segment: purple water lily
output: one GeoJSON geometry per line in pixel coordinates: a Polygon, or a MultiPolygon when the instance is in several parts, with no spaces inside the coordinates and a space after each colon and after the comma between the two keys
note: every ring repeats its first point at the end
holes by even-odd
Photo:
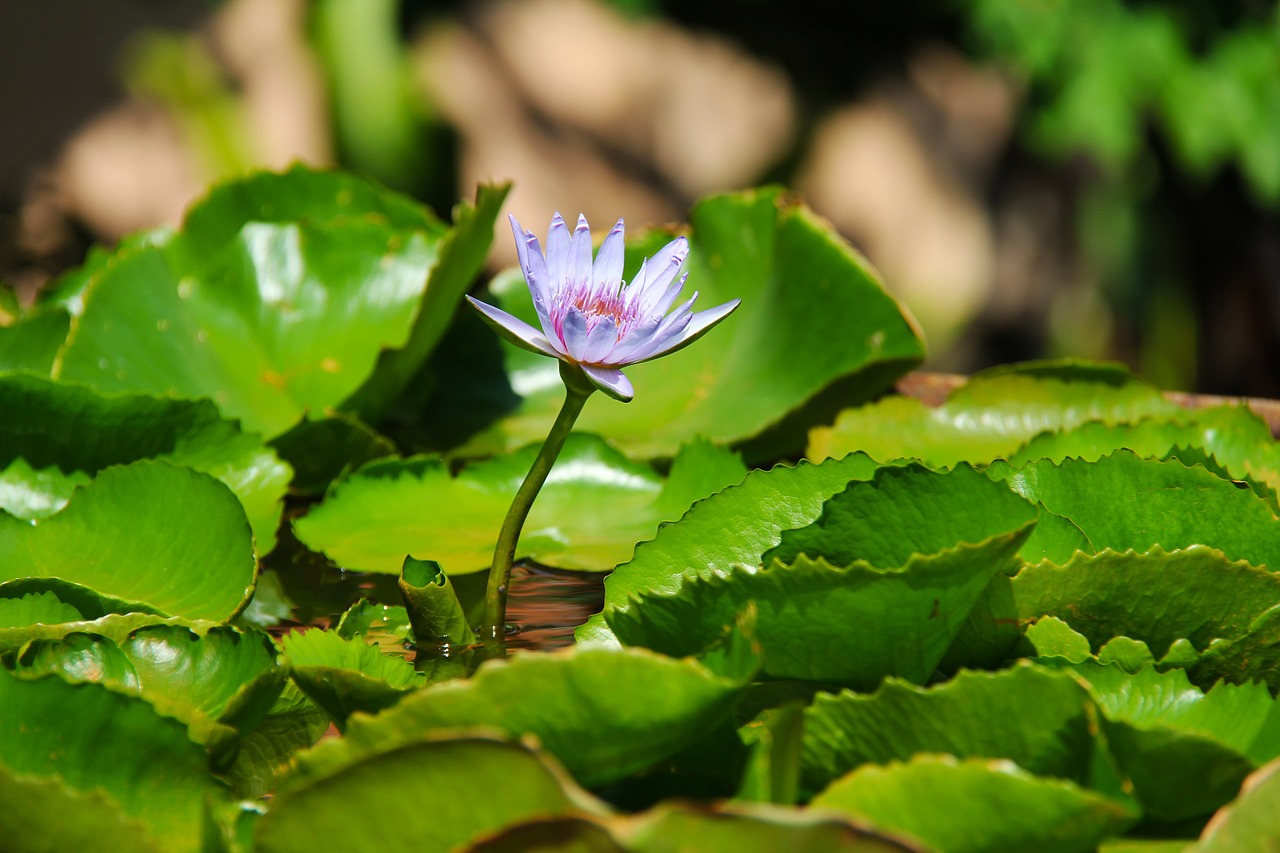
{"type": "Polygon", "coordinates": [[[467,297],[492,327],[512,343],[579,367],[592,385],[620,401],[631,401],[634,389],[620,368],[669,354],[691,343],[732,312],[740,302],[736,299],[711,309],[695,312],[691,309],[698,292],[671,311],[688,277],[683,270],[689,248],[685,237],[677,237],[644,263],[630,285],[623,281],[624,225],[621,218],[604,240],[593,264],[591,233],[586,218],[580,215],[573,235],[558,212],[551,221],[545,257],[536,236],[522,228],[514,216],[510,216],[520,262],[541,326],[541,331],[497,307],[467,297]]]}

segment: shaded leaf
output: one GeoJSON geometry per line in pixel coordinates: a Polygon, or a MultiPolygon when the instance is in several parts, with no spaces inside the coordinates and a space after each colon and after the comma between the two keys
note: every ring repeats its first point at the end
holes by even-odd
{"type": "Polygon", "coordinates": [[[5,804],[0,810],[0,837],[5,839],[6,848],[17,853],[60,853],[67,850],[126,850],[138,853],[159,853],[160,849],[141,823],[126,817],[115,803],[100,791],[76,791],[57,778],[14,774],[0,765],[0,801],[5,804]]]}
{"type": "MultiPolygon", "coordinates": [[[[225,483],[239,498],[252,525],[260,554],[272,550],[282,509],[281,503],[293,472],[256,435],[242,432],[236,423],[222,418],[211,402],[176,400],[142,394],[101,395],[89,388],[28,376],[0,376],[0,465],[12,467],[19,461],[50,476],[60,471],[65,476],[51,495],[68,496],[65,484],[80,484],[106,467],[154,458],[207,473],[225,483]]],[[[28,518],[40,516],[16,513],[28,518]]]]}
{"type": "Polygon", "coordinates": [[[951,757],[921,754],[909,762],[864,766],[832,784],[812,801],[811,807],[839,811],[883,829],[919,839],[931,847],[951,853],[998,850],[1077,851],[1093,849],[1101,840],[1122,830],[1137,817],[1113,800],[1064,780],[1034,776],[1008,761],[958,760],[951,757]]]}
{"type": "Polygon", "coordinates": [[[52,675],[30,681],[0,669],[0,763],[16,775],[62,780],[69,789],[86,794],[101,788],[126,816],[141,822],[163,850],[198,851],[205,800],[222,798],[221,789],[207,772],[204,750],[188,740],[184,724],[161,715],[142,699],[114,692],[98,684],[70,684],[52,675]]]}
{"type": "Polygon", "coordinates": [[[253,849],[267,853],[326,849],[449,850],[521,820],[582,811],[601,813],[603,809],[526,746],[475,735],[436,739],[421,731],[414,740],[396,745],[287,788],[275,796],[271,810],[257,822],[253,849]],[[447,808],[423,808],[446,791],[454,792],[447,808]],[[499,789],[502,796],[489,795],[499,789]]]}
{"type": "Polygon", "coordinates": [[[1209,814],[1232,799],[1246,775],[1261,764],[1280,755],[1280,708],[1264,685],[1256,683],[1242,685],[1218,684],[1205,694],[1191,684],[1182,670],[1159,673],[1149,668],[1131,674],[1118,667],[1086,662],[1072,667],[1088,684],[1103,713],[1108,744],[1120,767],[1132,781],[1146,816],[1170,822],[1209,814]]]}
{"type": "Polygon", "coordinates": [[[1072,676],[1025,664],[995,673],[964,671],[951,681],[923,689],[894,679],[886,680],[874,694],[820,693],[805,713],[803,744],[804,786],[814,793],[860,765],[906,761],[918,753],[945,753],[961,758],[1004,758],[1037,775],[1057,777],[1088,786],[1096,722],[1090,717],[1088,692],[1072,676]]]}
{"type": "Polygon", "coordinates": [[[648,647],[669,655],[693,654],[705,648],[752,602],[758,610],[757,632],[766,676],[832,682],[868,691],[888,675],[920,683],[928,679],[991,578],[1012,568],[1028,527],[974,545],[962,545],[937,553],[913,557],[902,567],[883,571],[860,562],[841,568],[802,555],[791,565],[776,563],[761,572],[745,570],[687,582],[679,593],[638,594],[628,606],[606,610],[607,622],[623,643],[648,647]]]}
{"type": "Polygon", "coordinates": [[[549,654],[522,654],[508,661],[486,662],[470,680],[438,683],[403,698],[397,706],[371,719],[358,716],[351,719],[342,740],[324,744],[298,760],[302,780],[326,773],[329,768],[422,736],[425,731],[480,725],[496,728],[515,736],[531,734],[583,784],[592,787],[615,781],[655,763],[697,740],[715,723],[729,715],[744,687],[744,682],[715,677],[695,661],[667,659],[641,650],[571,649],[549,654]]]}
{"type": "Polygon", "coordinates": [[[1275,848],[1276,837],[1280,837],[1280,777],[1277,773],[1280,762],[1273,761],[1246,779],[1237,799],[1225,807],[1210,821],[1198,843],[1188,848],[1186,853],[1267,853],[1275,848]]]}

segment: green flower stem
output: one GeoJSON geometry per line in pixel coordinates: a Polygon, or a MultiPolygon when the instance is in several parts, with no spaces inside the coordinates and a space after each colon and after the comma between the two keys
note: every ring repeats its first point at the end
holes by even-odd
{"type": "Polygon", "coordinates": [[[505,637],[507,596],[517,543],[522,529],[535,499],[551,470],[586,401],[595,389],[576,366],[561,362],[560,371],[566,386],[565,401],[538,455],[516,494],[501,527],[487,583],[483,639],[501,644],[505,637]]]}

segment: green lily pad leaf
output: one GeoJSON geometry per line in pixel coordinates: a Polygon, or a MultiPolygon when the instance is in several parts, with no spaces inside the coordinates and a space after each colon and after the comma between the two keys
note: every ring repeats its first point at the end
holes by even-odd
{"type": "Polygon", "coordinates": [[[921,849],[835,817],[785,809],[745,805],[738,802],[710,807],[679,803],[664,803],[649,811],[630,818],[593,819],[576,816],[541,819],[513,825],[466,848],[469,853],[524,853],[528,851],[576,853],[668,853],[676,842],[678,849],[708,853],[771,853],[784,850],[811,853],[910,853],[921,849]]]}
{"type": "MultiPolygon", "coordinates": [[[[623,406],[600,394],[588,402],[579,422],[581,430],[601,434],[633,458],[670,457],[682,445],[699,436],[724,445],[756,438],[839,382],[844,399],[871,399],[922,360],[925,351],[913,322],[884,290],[872,268],[825,223],[805,207],[784,200],[776,188],[710,197],[692,210],[688,288],[699,291],[698,306],[712,307],[738,297],[743,301],[733,316],[692,347],[626,370],[636,389],[637,404],[623,406]]],[[[509,386],[522,398],[516,408],[457,451],[464,455],[486,455],[540,441],[547,433],[564,396],[555,361],[502,344],[509,386]]],[[[775,458],[799,451],[804,428],[834,414],[834,409],[800,416],[804,423],[785,423],[754,450],[762,458],[775,458]]],[[[519,273],[494,280],[490,298],[504,310],[536,323],[529,292],[519,273]]],[[[488,382],[469,381],[474,390],[456,389],[451,399],[465,411],[484,405],[494,396],[488,382]]],[[[644,255],[651,255],[672,235],[653,233],[633,242],[625,272],[633,273],[644,255]]],[[[452,363],[435,365],[444,383],[454,374],[452,363]]]]}
{"type": "Polygon", "coordinates": [[[1158,547],[1145,553],[1105,551],[1095,555],[1079,553],[1062,566],[1044,562],[1024,567],[1014,578],[996,578],[976,607],[950,656],[956,666],[994,667],[1009,657],[1028,625],[1038,619],[1037,628],[1051,619],[1063,620],[1084,638],[1085,647],[1070,658],[1081,661],[1118,636],[1142,641],[1157,660],[1184,658],[1195,682],[1206,687],[1222,676],[1236,683],[1258,677],[1273,682],[1280,676],[1280,635],[1268,628],[1271,613],[1280,607],[1280,575],[1242,561],[1232,561],[1216,549],[1194,546],[1169,553],[1158,547]]]}
{"type": "Polygon", "coordinates": [[[65,473],[54,466],[38,469],[32,468],[24,458],[16,458],[0,474],[0,509],[13,516],[27,520],[43,518],[58,512],[69,502],[76,487],[90,481],[92,477],[82,472],[65,473]]]}
{"type": "Polygon", "coordinates": [[[945,472],[935,472],[914,463],[906,467],[882,468],[871,481],[854,481],[825,502],[821,516],[810,525],[782,532],[779,545],[765,554],[764,561],[792,562],[799,554],[824,558],[834,565],[846,565],[862,560],[875,568],[885,569],[905,565],[913,555],[937,553],[960,543],[977,543],[1027,526],[1038,519],[1034,507],[1007,488],[991,488],[989,478],[966,464],[945,472]]]}
{"type": "Polygon", "coordinates": [[[402,651],[405,643],[411,641],[413,637],[407,609],[403,606],[378,604],[367,599],[359,599],[339,619],[334,629],[342,637],[348,639],[363,638],[365,642],[385,647],[394,646],[402,651]]]}
{"type": "Polygon", "coordinates": [[[962,461],[981,463],[1008,456],[1041,432],[1068,429],[1088,421],[1119,423],[1178,410],[1177,405],[1165,400],[1154,386],[1134,377],[1121,366],[1067,360],[1004,366],[975,374],[940,406],[930,407],[911,397],[889,397],[873,404],[843,411],[831,427],[817,427],[811,433],[807,456],[815,460],[861,450],[881,462],[901,458],[917,459],[932,467],[947,467],[962,461]]]}
{"type": "Polygon", "coordinates": [[[184,626],[154,625],[138,629],[119,643],[97,635],[74,633],[57,640],[37,640],[27,646],[17,660],[19,668],[35,673],[54,671],[72,681],[95,681],[140,695],[163,713],[188,723],[192,739],[213,749],[216,764],[226,759],[237,744],[239,734],[250,730],[267,714],[283,687],[286,673],[276,666],[274,646],[265,634],[241,631],[227,626],[214,626],[200,634],[184,626]]]}
{"type": "Polygon", "coordinates": [[[117,805],[100,791],[76,791],[57,778],[13,774],[0,764],[0,801],[5,805],[0,811],[0,833],[8,849],[25,853],[61,853],[68,850],[126,850],[138,853],[161,853],[160,848],[148,834],[142,824],[125,816],[117,805]]]}
{"type": "Polygon", "coordinates": [[[1280,707],[1262,683],[1239,685],[1220,683],[1205,693],[1194,687],[1181,669],[1161,673],[1149,668],[1130,675],[1118,666],[1085,662],[1072,669],[1086,681],[1103,712],[1104,729],[1111,752],[1131,782],[1148,818],[1171,822],[1207,815],[1234,798],[1245,777],[1260,765],[1280,755],[1280,707]]]}
{"type": "Polygon", "coordinates": [[[375,718],[352,717],[342,739],[324,744],[298,759],[302,779],[324,774],[330,767],[422,736],[422,732],[478,725],[493,727],[516,737],[531,734],[585,786],[595,787],[616,781],[654,764],[698,740],[717,722],[728,717],[745,687],[744,681],[715,677],[695,660],[672,660],[641,650],[625,650],[573,648],[549,654],[525,654],[484,664],[470,680],[441,682],[416,692],[375,718]]]}
{"type": "Polygon", "coordinates": [[[495,222],[510,188],[510,183],[496,186],[479,186],[474,205],[458,204],[454,211],[454,225],[438,240],[438,263],[431,269],[429,279],[406,343],[399,348],[383,352],[372,375],[353,396],[342,404],[342,410],[358,413],[370,423],[381,422],[391,406],[421,370],[432,351],[442,339],[462,298],[483,268],[493,240],[495,222]]]}
{"type": "Polygon", "coordinates": [[[0,597],[0,630],[25,627],[38,624],[55,624],[80,620],[83,616],[76,608],[62,601],[52,592],[37,592],[15,597],[0,597]]]}
{"type": "Polygon", "coordinates": [[[162,616],[162,611],[144,604],[106,596],[88,587],[63,580],[59,578],[21,577],[0,583],[0,598],[7,599],[19,598],[29,594],[50,593],[74,609],[78,615],[71,621],[95,620],[109,614],[141,613],[162,616]]]}
{"type": "Polygon", "coordinates": [[[1068,674],[1024,664],[995,673],[964,671],[951,681],[925,689],[894,679],[886,680],[874,694],[820,693],[804,714],[802,776],[804,788],[812,794],[861,765],[906,761],[918,753],[946,753],[961,758],[1003,758],[1036,775],[1057,777],[1088,786],[1095,738],[1088,691],[1068,674]]]}
{"type": "Polygon", "coordinates": [[[1089,659],[1091,655],[1090,645],[1087,638],[1075,630],[1066,622],[1054,616],[1046,616],[1034,622],[1026,631],[1021,648],[1024,656],[1038,659],[1061,658],[1073,663],[1079,663],[1089,659]]]}
{"type": "Polygon", "coordinates": [[[662,805],[635,817],[628,833],[628,849],[637,853],[654,853],[671,849],[672,840],[677,839],[684,849],[718,853],[759,853],[788,850],[816,853],[823,851],[852,851],[856,853],[909,853],[917,847],[851,822],[825,815],[754,805],[729,804],[712,808],[672,803],[662,805]]]}
{"type": "Polygon", "coordinates": [[[999,850],[1035,850],[1044,853],[1068,853],[1094,849],[1102,839],[1120,832],[1137,818],[1124,805],[1068,781],[1034,776],[1009,761],[958,760],[949,756],[919,755],[907,763],[865,766],[840,779],[812,800],[811,807],[839,811],[883,829],[916,838],[935,849],[958,853],[999,850]]]}
{"type": "Polygon", "coordinates": [[[832,681],[868,690],[889,674],[920,683],[929,677],[985,587],[997,573],[1013,571],[1016,550],[1028,536],[1037,517],[1035,508],[1005,488],[991,488],[985,475],[966,466],[944,474],[913,466],[881,469],[872,481],[855,481],[825,502],[820,518],[810,526],[780,532],[780,544],[764,556],[775,561],[763,572],[745,562],[729,574],[686,581],[680,591],[640,593],[625,604],[606,609],[605,617],[619,640],[675,655],[695,653],[705,647],[753,600],[758,608],[757,637],[764,652],[764,672],[772,677],[832,681]]]}
{"type": "Polygon", "coordinates": [[[4,312],[0,310],[0,371],[23,371],[46,376],[51,373],[56,356],[67,336],[71,322],[70,315],[60,307],[50,306],[31,310],[9,322],[5,322],[4,312]]]}
{"type": "Polygon", "coordinates": [[[729,487],[694,505],[678,523],[662,526],[651,541],[639,544],[631,561],[618,567],[606,580],[604,613],[594,616],[576,632],[578,642],[617,644],[603,614],[626,603],[631,596],[646,592],[677,592],[689,578],[726,575],[736,564],[762,565],[762,554],[778,544],[783,530],[805,526],[818,518],[827,499],[853,481],[871,479],[878,466],[863,454],[851,454],[843,459],[826,461],[818,466],[803,462],[794,467],[779,465],[768,471],[751,471],[740,485],[729,487]],[[726,530],[734,531],[732,536],[723,535],[726,530]]]}
{"type": "Polygon", "coordinates": [[[36,640],[26,646],[16,660],[13,669],[30,675],[40,675],[55,672],[63,679],[74,682],[88,681],[108,684],[125,692],[138,693],[138,676],[130,660],[115,642],[97,635],[75,632],[56,640],[36,640]]]}
{"type": "Polygon", "coordinates": [[[0,654],[16,651],[31,642],[60,639],[72,634],[81,633],[103,637],[118,645],[136,630],[153,625],[166,625],[187,628],[198,633],[206,631],[222,623],[203,620],[191,620],[157,615],[149,612],[129,612],[125,613],[112,613],[93,619],[81,619],[56,623],[37,623],[11,628],[0,628],[0,654]]]}
{"type": "Polygon", "coordinates": [[[347,639],[332,631],[306,630],[286,635],[282,642],[284,653],[291,667],[292,678],[307,696],[328,713],[340,729],[345,729],[348,717],[357,710],[373,713],[392,706],[405,694],[422,684],[422,678],[405,658],[388,655],[359,638],[347,639]]]}
{"type": "Polygon", "coordinates": [[[27,479],[29,500],[53,509],[36,512],[10,512],[24,518],[39,518],[54,512],[70,498],[69,487],[86,481],[104,468],[150,458],[202,471],[224,482],[239,498],[251,523],[259,553],[266,554],[272,549],[292,471],[256,435],[241,432],[238,425],[221,417],[211,402],[176,400],[141,394],[102,395],[89,388],[28,376],[0,376],[0,464],[9,468],[0,478],[0,506],[8,507],[3,495],[12,472],[35,469],[40,480],[27,479]]]}
{"type": "Polygon", "coordinates": [[[438,318],[418,318],[425,297],[439,276],[445,282],[437,298],[451,309],[474,270],[475,242],[490,230],[502,194],[484,193],[481,213],[460,217],[460,249],[443,251],[448,239],[435,222],[410,204],[347,175],[313,173],[297,167],[286,175],[259,175],[225,185],[191,210],[182,231],[164,243],[127,248],[93,277],[84,294],[84,307],[54,369],[59,378],[82,381],[104,391],[144,391],[168,396],[212,398],[223,412],[270,439],[284,432],[310,413],[322,413],[343,404],[375,374],[379,390],[364,401],[371,410],[434,345],[438,318]],[[406,355],[379,360],[381,350],[402,348],[406,355]],[[386,379],[377,365],[389,365],[386,379]]]}
{"type": "Polygon", "coordinates": [[[1098,652],[1097,659],[1101,665],[1113,664],[1128,673],[1135,673],[1144,668],[1152,667],[1157,663],[1149,648],[1144,642],[1126,637],[1116,637],[1105,644],[1098,652]]]}
{"type": "Polygon", "coordinates": [[[1280,832],[1280,761],[1273,761],[1246,779],[1237,799],[1225,807],[1210,821],[1198,843],[1187,849],[1187,853],[1265,853],[1275,848],[1275,841],[1280,832]]]}
{"type": "Polygon", "coordinates": [[[527,822],[513,824],[493,834],[482,836],[474,843],[458,849],[460,853],[522,853],[533,850],[543,853],[628,853],[632,848],[623,846],[603,823],[577,816],[536,818],[527,822]]]}
{"type": "Polygon", "coordinates": [[[161,715],[143,699],[106,689],[102,684],[71,684],[53,675],[29,680],[0,669],[0,764],[16,775],[62,780],[72,790],[86,794],[100,789],[128,816],[142,824],[163,850],[199,851],[200,826],[206,801],[222,799],[222,790],[207,770],[204,750],[189,740],[183,723],[161,715]]]}
{"type": "Polygon", "coordinates": [[[654,593],[637,595],[628,606],[605,611],[608,623],[622,643],[644,646],[669,655],[693,654],[710,645],[738,613],[754,601],[759,613],[755,632],[762,651],[764,675],[776,678],[832,682],[863,690],[873,689],[885,676],[897,676],[920,684],[928,679],[969,614],[970,609],[993,577],[1014,567],[1017,551],[1031,528],[1027,526],[977,544],[962,544],[935,554],[913,556],[903,567],[885,570],[860,562],[841,569],[801,554],[792,565],[776,563],[762,571],[742,569],[726,575],[688,581],[678,594],[654,593]]]}
{"type": "Polygon", "coordinates": [[[111,597],[143,603],[170,615],[192,619],[227,620],[240,610],[253,589],[255,569],[251,532],[240,503],[226,486],[208,475],[156,461],[143,461],[102,470],[94,481],[80,489],[64,510],[34,524],[0,514],[0,565],[8,572],[0,580],[23,577],[58,578],[86,586],[111,597]]]}
{"type": "Polygon", "coordinates": [[[253,848],[261,853],[311,853],[319,849],[365,850],[452,850],[518,821],[571,813],[603,813],[604,809],[529,747],[479,735],[439,737],[421,732],[413,741],[395,745],[280,791],[273,800],[272,809],[257,822],[253,848]],[[448,808],[423,808],[423,804],[438,801],[442,792],[451,792],[448,808]]]}
{"type": "Polygon", "coordinates": [[[293,491],[304,494],[322,494],[331,482],[346,472],[373,460],[395,455],[395,444],[352,415],[334,411],[329,417],[314,420],[306,418],[281,435],[271,441],[271,445],[295,471],[291,487],[293,491]]]}
{"type": "Polygon", "coordinates": [[[234,763],[226,774],[238,798],[253,800],[275,791],[293,756],[317,743],[331,725],[330,715],[309,699],[293,681],[288,681],[267,716],[250,731],[242,736],[234,763]]]}
{"type": "Polygon", "coordinates": [[[1244,406],[1224,406],[1195,410],[1182,410],[1130,423],[1118,424],[1088,422],[1066,431],[1042,434],[1034,438],[1009,459],[1016,467],[1042,458],[1059,462],[1071,456],[1094,461],[1124,447],[1145,458],[1178,459],[1190,467],[1200,462],[1224,478],[1249,482],[1256,492],[1274,505],[1276,490],[1280,485],[1280,452],[1266,422],[1244,406]]]}
{"type": "MultiPolygon", "coordinates": [[[[1144,552],[1158,545],[1168,551],[1202,544],[1219,549],[1232,560],[1245,560],[1257,566],[1280,568],[1280,521],[1268,503],[1249,490],[1240,488],[1199,467],[1190,468],[1175,460],[1163,461],[1144,459],[1125,449],[1092,462],[1069,458],[1058,464],[1045,459],[1016,468],[1004,462],[992,463],[987,474],[1008,483],[1017,492],[1056,515],[1066,517],[1086,534],[1094,552],[1106,549],[1144,552]]],[[[1050,556],[1051,562],[1066,562],[1070,555],[1050,556]]],[[[1038,548],[1034,534],[1028,544],[1029,551],[1038,548]]]]}
{"type": "Polygon", "coordinates": [[[270,438],[296,424],[309,410],[321,412],[348,397],[372,370],[380,348],[403,344],[434,253],[423,233],[393,231],[369,222],[352,222],[339,231],[306,224],[248,224],[235,240],[192,271],[175,266],[162,248],[148,247],[122,256],[91,283],[56,372],[59,379],[83,382],[105,392],[142,391],[164,396],[213,398],[222,412],[270,438]]]}
{"type": "MultiPolygon", "coordinates": [[[[406,554],[430,556],[451,576],[483,570],[490,565],[501,521],[540,447],[534,446],[470,466],[453,477],[442,460],[427,457],[374,461],[333,485],[323,502],[293,524],[299,539],[310,548],[322,551],[342,567],[361,571],[399,574],[406,554]]],[[[661,523],[679,518],[693,498],[709,495],[742,479],[746,471],[739,461],[725,465],[726,452],[701,441],[685,448],[676,459],[667,482],[646,465],[631,462],[595,435],[571,434],[525,524],[516,555],[568,569],[607,570],[630,557],[637,542],[652,538],[661,523]]]]}
{"type": "Polygon", "coordinates": [[[442,237],[447,228],[423,206],[407,197],[385,189],[354,175],[338,171],[315,171],[299,164],[282,173],[260,172],[216,185],[187,211],[176,251],[195,262],[211,255],[236,238],[245,224],[250,222],[285,223],[300,221],[337,226],[357,219],[383,224],[392,229],[422,231],[436,238],[442,237]]]}

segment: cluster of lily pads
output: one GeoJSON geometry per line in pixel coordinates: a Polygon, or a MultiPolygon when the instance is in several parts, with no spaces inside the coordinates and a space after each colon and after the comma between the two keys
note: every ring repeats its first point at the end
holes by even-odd
{"type": "MultiPolygon", "coordinates": [[[[936,407],[890,391],[924,356],[915,326],[864,261],[818,218],[774,189],[711,197],[691,212],[690,282],[709,304],[743,300],[726,327],[680,353],[630,369],[635,402],[591,399],[527,521],[517,556],[559,569],[606,572],[603,609],[578,629],[576,646],[480,662],[470,630],[499,525],[563,394],[555,362],[498,341],[461,302],[482,268],[506,188],[486,187],[446,225],[411,201],[348,175],[293,169],[216,186],[176,231],[138,234],[55,282],[30,309],[0,303],[0,835],[11,850],[679,850],[1202,851],[1263,849],[1280,809],[1280,575],[1280,454],[1266,424],[1243,406],[1187,410],[1116,366],[1066,362],[1011,366],[975,375],[936,407]]],[[[485,299],[529,321],[534,309],[518,272],[487,282],[485,299]]],[[[628,271],[671,237],[654,231],[627,246],[628,271]]]]}

